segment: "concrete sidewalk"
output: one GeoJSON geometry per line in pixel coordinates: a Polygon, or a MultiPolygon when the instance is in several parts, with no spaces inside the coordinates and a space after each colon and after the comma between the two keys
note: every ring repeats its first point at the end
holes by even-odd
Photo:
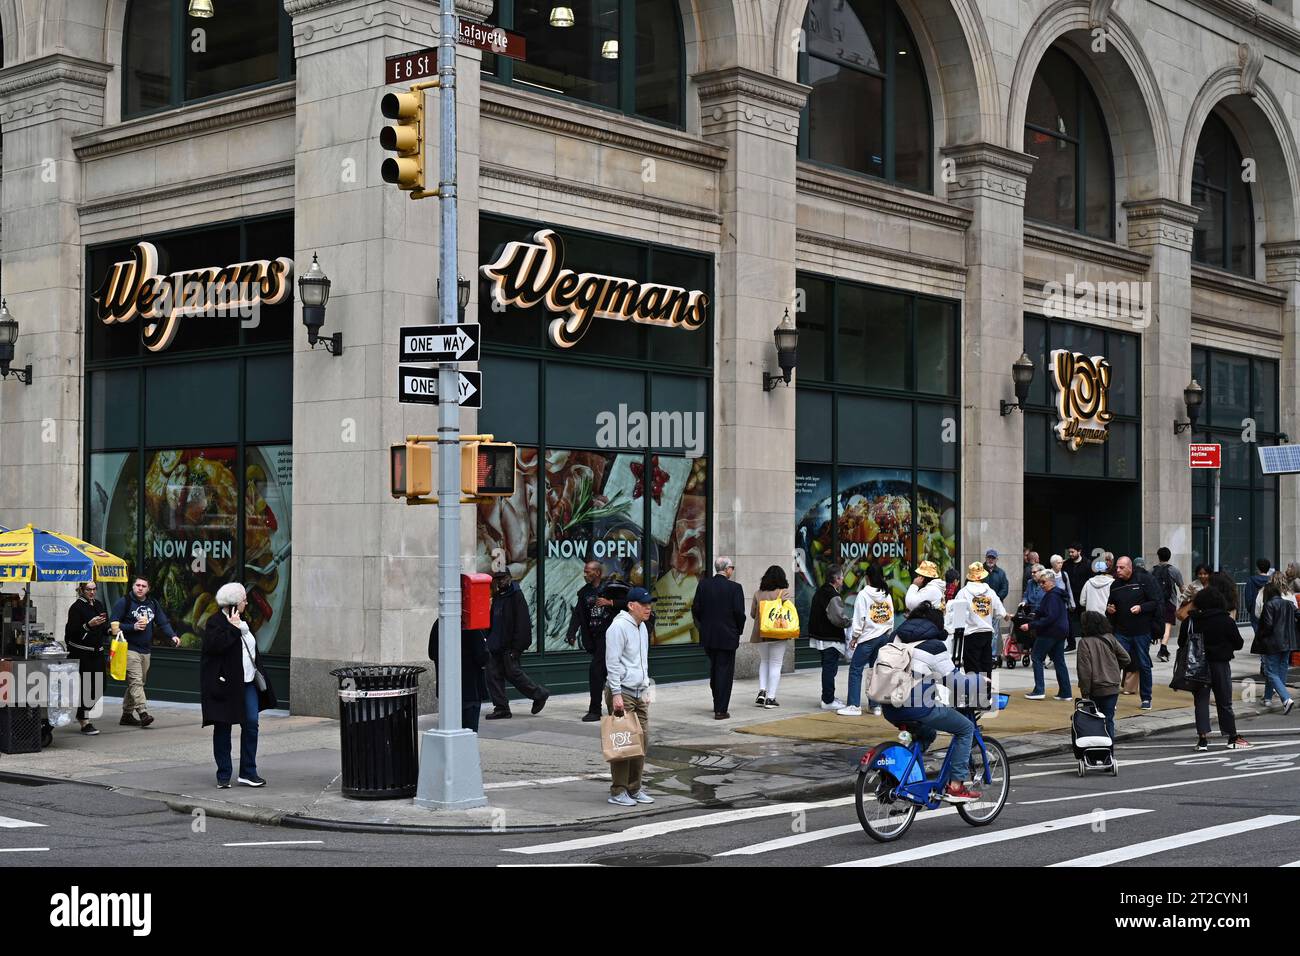
{"type": "MultiPolygon", "coordinates": [[[[812,668],[782,678],[779,710],[755,708],[756,681],[736,681],[729,721],[715,721],[705,680],[657,686],[651,712],[648,784],[658,803],[632,811],[606,804],[608,772],[599,750],[598,724],[581,722],[587,695],[552,696],[544,712],[535,717],[519,706],[511,720],[481,722],[480,748],[488,807],[472,811],[432,812],[407,800],[359,801],[341,796],[339,724],[334,720],[268,711],[261,716],[258,769],[269,781],[267,788],[216,790],[210,730],[201,728],[198,705],[156,704],[150,708],[157,720],[149,730],[119,726],[120,701],[107,701],[98,737],[82,737],[73,727],[57,730],[54,744],[39,754],[0,755],[0,777],[17,774],[94,784],[161,801],[178,810],[288,826],[339,828],[488,831],[557,828],[650,816],[686,808],[728,806],[742,801],[812,798],[850,793],[854,769],[866,746],[894,735],[894,728],[877,718],[842,718],[819,710],[820,671],[812,668]]],[[[1029,669],[996,671],[1001,690],[1011,694],[1010,707],[985,725],[1015,760],[1068,749],[1069,704],[1023,700],[1033,681],[1029,669]]],[[[1122,716],[1136,707],[1136,698],[1122,697],[1118,736],[1130,738],[1193,725],[1190,695],[1167,691],[1171,664],[1156,664],[1157,710],[1122,716]]],[[[1261,713],[1257,658],[1246,656],[1233,663],[1238,683],[1239,718],[1261,713]]],[[[435,725],[431,714],[420,720],[422,730],[435,725]]],[[[843,692],[847,671],[841,668],[838,686],[843,692]]],[[[1056,688],[1049,670],[1048,691],[1056,688]]]]}

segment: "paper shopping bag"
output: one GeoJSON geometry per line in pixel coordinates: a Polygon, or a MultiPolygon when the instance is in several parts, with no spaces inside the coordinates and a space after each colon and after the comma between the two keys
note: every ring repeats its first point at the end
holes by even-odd
{"type": "Polygon", "coordinates": [[[606,715],[601,718],[602,753],[606,761],[617,761],[645,756],[644,736],[638,720],[634,713],[626,710],[623,715],[606,715]]]}
{"type": "Polygon", "coordinates": [[[1133,670],[1124,672],[1122,684],[1122,694],[1129,695],[1137,694],[1140,686],[1140,671],[1133,670]]]}

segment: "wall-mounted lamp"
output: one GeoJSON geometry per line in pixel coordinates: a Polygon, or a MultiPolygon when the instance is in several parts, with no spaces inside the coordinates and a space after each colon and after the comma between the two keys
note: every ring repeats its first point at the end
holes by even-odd
{"type": "Polygon", "coordinates": [[[320,330],[324,323],[326,307],[330,292],[331,281],[319,267],[317,256],[314,252],[312,265],[307,273],[298,278],[299,297],[302,303],[303,323],[307,329],[309,345],[314,349],[319,341],[323,343],[328,352],[337,357],[342,352],[342,334],[338,331],[331,336],[321,339],[320,330]]]}
{"type": "Polygon", "coordinates": [[[773,390],[778,382],[789,385],[792,373],[797,363],[797,348],[799,332],[789,313],[788,307],[781,322],[773,332],[781,375],[775,375],[765,372],[763,378],[763,391],[773,390]]]}
{"type": "MultiPolygon", "coordinates": [[[[464,314],[470,300],[471,286],[470,280],[463,275],[457,274],[457,294],[458,322],[464,322],[464,314]]],[[[440,301],[441,298],[441,277],[437,281],[438,295],[440,301]]]]}
{"type": "Polygon", "coordinates": [[[1000,415],[1004,417],[1009,415],[1014,410],[1023,410],[1035,372],[1034,364],[1023,351],[1022,355],[1012,364],[1012,376],[1014,391],[1016,399],[1015,403],[1000,400],[1000,415]]]}
{"type": "Polygon", "coordinates": [[[15,343],[18,336],[18,324],[9,311],[5,300],[0,299],[0,379],[6,378],[12,375],[25,384],[30,386],[32,379],[32,368],[30,364],[21,369],[10,369],[15,353],[15,343]]]}
{"type": "Polygon", "coordinates": [[[1194,428],[1199,416],[1199,409],[1203,401],[1203,389],[1194,378],[1185,388],[1183,394],[1188,421],[1181,421],[1175,420],[1174,427],[1175,435],[1190,429],[1194,428]]]}

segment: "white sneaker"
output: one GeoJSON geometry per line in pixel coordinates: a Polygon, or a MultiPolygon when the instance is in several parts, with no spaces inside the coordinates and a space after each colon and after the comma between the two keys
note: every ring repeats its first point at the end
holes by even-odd
{"type": "Polygon", "coordinates": [[[611,795],[607,802],[611,804],[626,807],[634,807],[638,804],[636,800],[625,792],[615,795],[611,795]]]}
{"type": "Polygon", "coordinates": [[[1045,694],[1037,694],[1029,693],[1024,695],[1025,699],[1037,701],[1038,700],[1045,700],[1045,694]]]}
{"type": "Polygon", "coordinates": [[[829,703],[821,703],[820,707],[822,711],[837,711],[845,707],[844,702],[838,699],[836,699],[829,703]]]}
{"type": "Polygon", "coordinates": [[[876,717],[883,717],[883,711],[881,706],[876,706],[871,709],[872,715],[876,717]]]}
{"type": "Polygon", "coordinates": [[[839,709],[835,712],[840,716],[853,717],[858,717],[862,716],[862,709],[858,706],[849,705],[839,709]]]}
{"type": "Polygon", "coordinates": [[[655,799],[643,788],[631,796],[637,804],[650,804],[655,802],[655,799]]]}
{"type": "Polygon", "coordinates": [[[1269,700],[1263,701],[1263,706],[1268,709],[1274,709],[1281,706],[1281,702],[1276,698],[1270,698],[1269,700]]]}

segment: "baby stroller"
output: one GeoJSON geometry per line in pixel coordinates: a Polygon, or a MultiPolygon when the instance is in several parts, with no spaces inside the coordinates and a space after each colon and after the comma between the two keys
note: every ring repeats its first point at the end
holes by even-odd
{"type": "Polygon", "coordinates": [[[1108,771],[1112,777],[1119,775],[1114,755],[1114,743],[1107,731],[1106,718],[1099,712],[1093,700],[1082,699],[1076,701],[1071,723],[1071,735],[1073,752],[1078,761],[1078,773],[1081,778],[1089,771],[1108,771]]]}
{"type": "Polygon", "coordinates": [[[1026,607],[1020,606],[1013,618],[1010,631],[1004,641],[1001,658],[1001,667],[1014,668],[1018,662],[1027,668],[1031,663],[1030,657],[1033,640],[1032,630],[1028,632],[1020,631],[1020,625],[1032,623],[1033,613],[1026,607]]]}

